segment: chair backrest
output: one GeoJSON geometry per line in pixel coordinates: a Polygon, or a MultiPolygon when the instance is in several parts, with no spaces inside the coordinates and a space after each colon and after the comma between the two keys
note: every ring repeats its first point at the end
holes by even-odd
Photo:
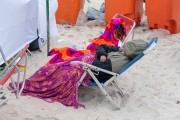
{"type": "Polygon", "coordinates": [[[156,37],[154,37],[154,39],[153,37],[151,41],[147,43],[147,47],[149,47],[141,53],[130,62],[118,71],[118,74],[121,74],[125,71],[136,62],[140,59],[151,50],[154,48],[157,43],[158,38],[156,37]]]}
{"type": "Polygon", "coordinates": [[[11,76],[14,72],[16,68],[15,64],[16,66],[18,63],[22,58],[29,46],[30,45],[26,45],[18,54],[17,53],[13,59],[12,57],[12,61],[8,64],[7,65],[7,60],[6,60],[3,52],[1,48],[0,51],[0,52],[3,57],[5,64],[6,62],[6,67],[5,68],[0,74],[0,85],[3,85],[11,76]]]}
{"type": "Polygon", "coordinates": [[[127,34],[123,42],[123,46],[122,44],[123,47],[127,41],[128,38],[132,33],[132,40],[134,36],[133,35],[134,35],[133,30],[136,24],[135,21],[121,14],[117,14],[113,17],[116,18],[121,18],[125,21],[126,25],[126,30],[127,34]]]}

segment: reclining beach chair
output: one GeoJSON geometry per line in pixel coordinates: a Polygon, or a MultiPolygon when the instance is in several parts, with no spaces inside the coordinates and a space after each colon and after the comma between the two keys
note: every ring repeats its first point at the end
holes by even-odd
{"type": "Polygon", "coordinates": [[[91,86],[95,83],[107,98],[112,104],[115,108],[116,109],[120,109],[121,106],[125,104],[128,97],[129,96],[124,95],[124,93],[122,92],[120,87],[118,83],[116,78],[122,74],[124,72],[131,66],[145,55],[155,47],[157,43],[158,38],[156,37],[149,42],[147,42],[147,49],[145,50],[136,57],[130,62],[118,71],[118,73],[116,73],[102,69],[98,67],[79,61],[72,61],[71,64],[79,64],[83,66],[84,72],[80,79],[78,83],[78,87],[80,85],[87,74],[89,74],[92,78],[94,81],[94,83],[90,83],[89,86],[91,86]],[[120,95],[122,99],[120,104],[114,101],[112,98],[105,89],[106,86],[110,84],[110,83],[113,84],[120,94],[120,95]],[[97,72],[102,72],[112,75],[114,77],[112,77],[104,83],[100,83],[96,76],[95,76],[97,72]],[[94,72],[95,70],[96,72],[94,72]]]}
{"type": "Polygon", "coordinates": [[[16,98],[18,98],[22,92],[24,86],[25,80],[26,71],[27,61],[27,57],[26,50],[28,49],[29,45],[26,45],[24,48],[13,57],[10,63],[8,63],[6,59],[3,51],[0,45],[0,52],[4,61],[5,65],[6,65],[4,70],[0,73],[0,105],[1,105],[7,102],[8,100],[5,95],[7,93],[3,92],[2,91],[3,87],[2,87],[6,82],[9,78],[10,78],[14,88],[16,96],[16,98]],[[21,88],[19,91],[20,75],[20,67],[19,69],[18,64],[24,55],[25,55],[25,68],[23,78],[23,83],[21,88]],[[10,76],[15,72],[17,72],[18,76],[17,74],[17,81],[14,81],[12,77],[10,76]]]}

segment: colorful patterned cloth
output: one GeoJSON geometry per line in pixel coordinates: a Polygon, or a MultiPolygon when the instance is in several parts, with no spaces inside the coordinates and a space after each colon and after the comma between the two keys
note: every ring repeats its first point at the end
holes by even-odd
{"type": "MultiPolygon", "coordinates": [[[[84,71],[81,65],[71,65],[70,62],[73,61],[82,61],[91,64],[95,57],[94,53],[90,52],[82,56],[73,58],[72,60],[68,60],[64,62],[56,63],[52,64],[48,64],[42,67],[37,71],[29,78],[26,80],[22,95],[28,95],[42,99],[49,102],[59,102],[67,106],[73,106],[76,108],[84,106],[82,104],[78,102],[78,88],[77,83],[80,78],[84,72],[84,71]]],[[[90,77],[91,76],[87,75],[84,80],[82,84],[82,85],[87,86],[89,82],[90,77]]],[[[21,82],[20,87],[23,86],[21,82]]],[[[11,82],[10,85],[13,89],[11,82]]]]}
{"type": "MultiPolygon", "coordinates": [[[[124,20],[120,18],[113,18],[107,25],[105,30],[103,34],[97,38],[96,38],[92,40],[90,40],[91,44],[87,46],[87,49],[93,52],[95,52],[96,48],[100,45],[103,44],[115,46],[118,46],[119,39],[118,41],[114,36],[114,34],[118,28],[118,27],[121,23],[123,25],[125,29],[124,28],[125,37],[126,35],[126,24],[124,20]]],[[[122,42],[124,41],[119,41],[122,42]]]]}
{"type": "Polygon", "coordinates": [[[86,53],[91,52],[88,50],[77,50],[70,48],[64,47],[66,48],[54,48],[49,52],[48,56],[53,56],[54,54],[54,57],[47,63],[50,64],[62,62],[64,61],[73,59],[73,58],[81,56],[85,54],[86,53]]]}
{"type": "MultiPolygon", "coordinates": [[[[50,64],[61,62],[66,60],[70,60],[70,59],[84,55],[86,53],[92,51],[90,52],[95,52],[95,51],[97,47],[98,46],[102,44],[112,45],[114,46],[118,46],[118,42],[119,42],[114,36],[114,32],[115,33],[117,29],[120,24],[124,24],[123,25],[125,29],[124,30],[125,36],[126,34],[126,24],[124,20],[120,18],[114,18],[108,23],[110,24],[107,24],[106,28],[103,34],[97,38],[96,38],[92,40],[89,41],[92,43],[87,46],[87,50],[75,50],[71,48],[55,48],[50,51],[49,56],[53,56],[53,58],[47,63],[50,64]]],[[[121,42],[123,41],[119,41],[121,42]]]]}

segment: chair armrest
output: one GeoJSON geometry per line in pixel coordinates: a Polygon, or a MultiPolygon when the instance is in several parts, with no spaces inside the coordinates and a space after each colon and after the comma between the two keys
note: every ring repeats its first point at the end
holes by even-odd
{"type": "Polygon", "coordinates": [[[104,69],[100,68],[90,64],[84,62],[78,61],[73,61],[69,64],[78,64],[83,66],[84,68],[88,68],[92,70],[99,71],[112,75],[118,76],[118,74],[104,69]]]}

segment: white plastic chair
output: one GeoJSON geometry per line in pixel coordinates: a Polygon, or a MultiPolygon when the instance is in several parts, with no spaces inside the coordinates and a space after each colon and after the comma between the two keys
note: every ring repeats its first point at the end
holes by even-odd
{"type": "MultiPolygon", "coordinates": [[[[13,57],[11,62],[9,64],[6,59],[3,51],[0,45],[0,52],[4,60],[4,62],[6,66],[4,70],[0,73],[0,90],[2,91],[3,87],[2,87],[6,82],[9,78],[10,78],[14,88],[16,94],[16,98],[19,98],[20,94],[21,94],[24,87],[26,72],[27,60],[28,56],[27,56],[26,52],[29,46],[30,45],[27,45],[13,57]],[[23,76],[23,83],[21,89],[19,89],[20,77],[20,69],[17,65],[20,61],[25,54],[25,68],[23,76]],[[14,72],[15,72],[17,71],[18,77],[17,75],[17,79],[15,82],[11,76],[14,72]]],[[[5,97],[5,92],[4,92],[0,92],[0,101],[1,99],[0,105],[1,105],[7,102],[8,100],[6,96],[5,97]]]]}

